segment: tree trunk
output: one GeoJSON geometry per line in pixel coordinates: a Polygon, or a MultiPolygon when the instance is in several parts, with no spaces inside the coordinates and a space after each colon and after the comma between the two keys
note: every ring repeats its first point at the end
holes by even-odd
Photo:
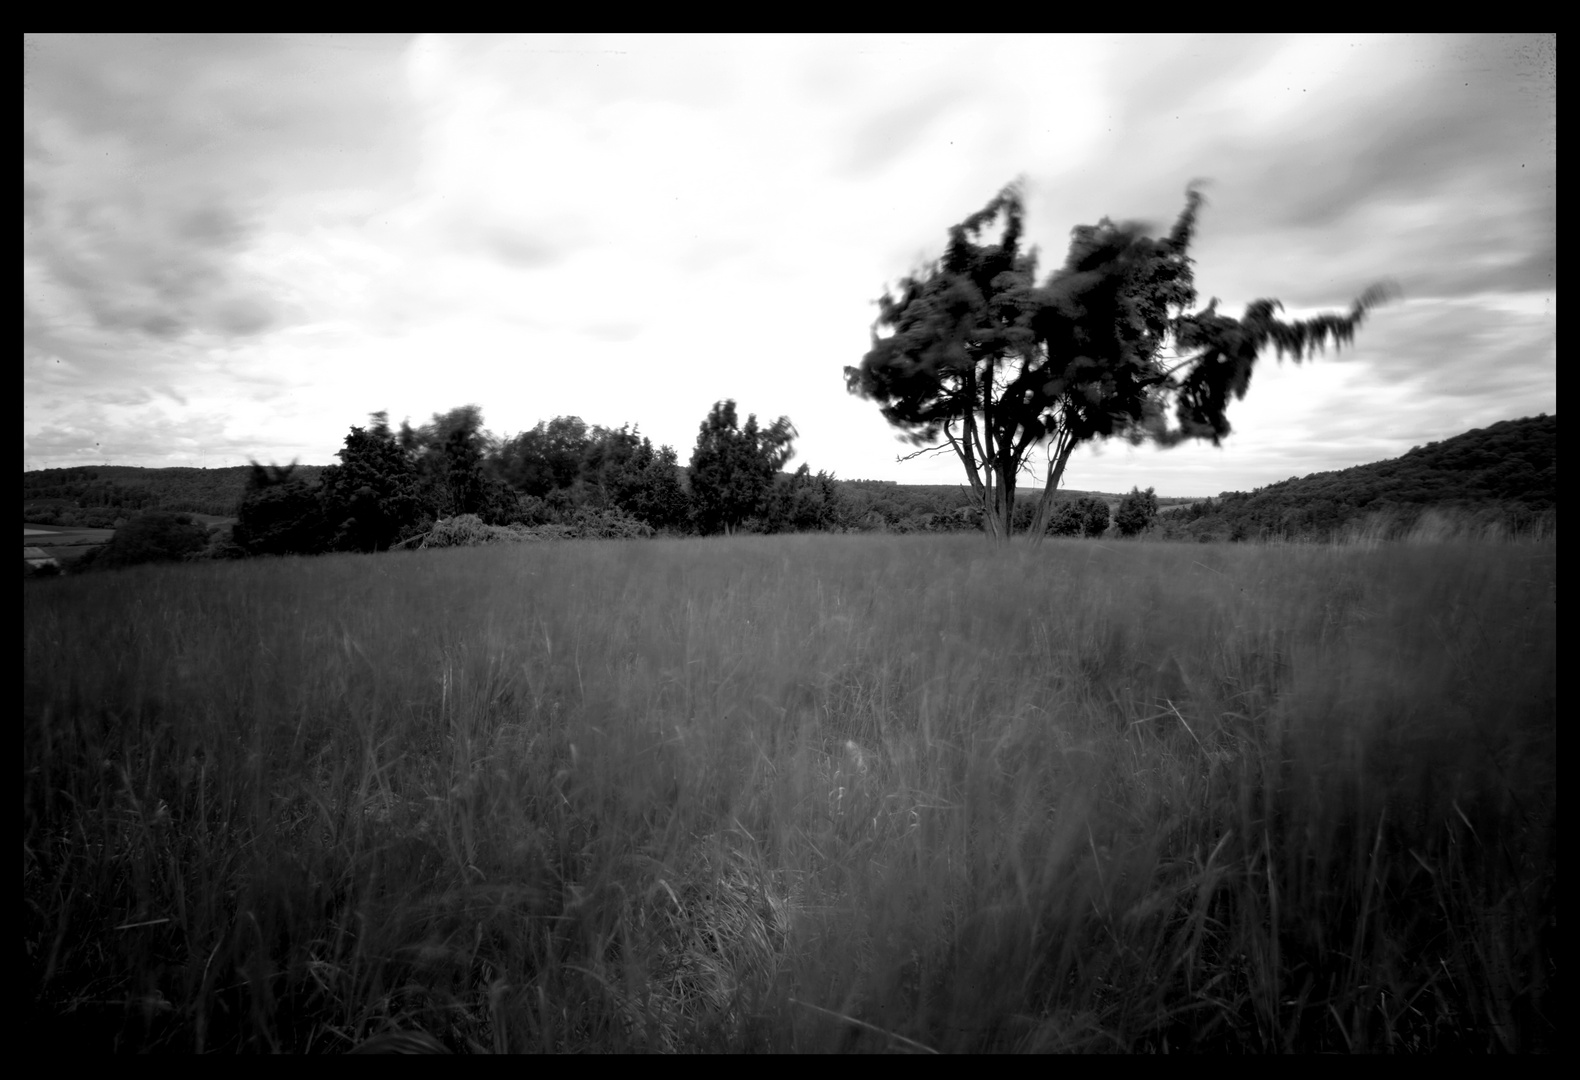
{"type": "Polygon", "coordinates": [[[1050,471],[1031,525],[1031,541],[1034,546],[1039,545],[1045,537],[1048,523],[1051,518],[1053,503],[1053,496],[1056,491],[1074,447],[1073,440],[1058,452],[1056,459],[1050,462],[1050,471]]]}
{"type": "Polygon", "coordinates": [[[997,476],[996,494],[994,511],[998,528],[997,539],[1006,544],[1013,536],[1013,515],[1015,472],[1013,465],[1002,462],[997,462],[994,470],[997,476]]]}

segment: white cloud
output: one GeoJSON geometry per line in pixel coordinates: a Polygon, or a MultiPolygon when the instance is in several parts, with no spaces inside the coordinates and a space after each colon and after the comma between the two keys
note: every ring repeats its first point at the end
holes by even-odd
{"type": "Polygon", "coordinates": [[[908,462],[875,407],[845,394],[841,368],[860,361],[881,289],[941,251],[947,231],[1018,174],[1027,177],[1029,232],[1047,271],[1062,261],[1070,227],[1106,215],[1171,222],[1193,177],[1213,178],[1196,248],[1198,288],[1232,311],[1257,296],[1281,296],[1294,313],[1342,305],[1379,276],[1399,280],[1407,301],[1376,313],[1350,350],[1305,364],[1260,367],[1224,448],[1083,451],[1070,464],[1069,486],[1196,495],[1383,457],[1482,423],[1555,408],[1555,103],[1550,38],[1350,37],[351,37],[27,37],[24,103],[24,468],[88,462],[107,451],[124,464],[187,464],[197,444],[222,444],[233,457],[328,462],[350,426],[378,408],[418,420],[470,401],[503,434],[567,412],[604,425],[632,422],[686,458],[710,403],[726,396],[763,418],[787,413],[799,428],[798,460],[846,475],[953,484],[963,477],[948,456],[908,462]]]}

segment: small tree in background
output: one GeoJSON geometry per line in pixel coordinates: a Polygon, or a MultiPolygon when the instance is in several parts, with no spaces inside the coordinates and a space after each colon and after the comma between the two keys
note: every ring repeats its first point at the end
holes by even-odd
{"type": "Polygon", "coordinates": [[[1050,516],[1047,531],[1049,535],[1069,537],[1099,537],[1108,529],[1110,522],[1110,511],[1106,501],[1088,496],[1073,500],[1065,500],[1058,503],[1050,516]]]}
{"type": "Polygon", "coordinates": [[[1154,489],[1150,486],[1144,493],[1134,486],[1131,492],[1123,497],[1114,520],[1121,536],[1133,537],[1146,530],[1158,514],[1158,505],[1154,489]]]}
{"type": "Polygon", "coordinates": [[[690,479],[693,514],[701,532],[733,532],[749,518],[763,515],[776,474],[793,454],[793,443],[796,433],[788,418],[782,416],[766,430],[759,429],[755,414],[750,415],[744,428],[738,427],[734,400],[717,402],[700,428],[698,439],[691,461],[690,479]]]}
{"type": "Polygon", "coordinates": [[[106,569],[158,562],[179,561],[199,554],[208,546],[209,538],[207,527],[189,514],[150,511],[132,518],[116,531],[114,536],[98,553],[92,565],[94,569],[106,569]]]}
{"type": "Polygon", "coordinates": [[[808,465],[802,464],[794,474],[776,474],[758,519],[763,530],[771,533],[790,532],[838,531],[854,523],[857,517],[849,500],[841,490],[832,473],[822,471],[812,474],[808,465]]]}
{"type": "Polygon", "coordinates": [[[808,466],[803,464],[797,472],[786,479],[787,503],[787,518],[785,528],[796,531],[829,531],[842,529],[852,524],[852,515],[848,500],[840,490],[832,472],[819,471],[816,475],[811,474],[808,466]]]}
{"type": "Polygon", "coordinates": [[[1110,526],[1110,509],[1105,501],[1092,497],[1085,497],[1080,502],[1084,535],[1090,538],[1101,537],[1110,526]]]}

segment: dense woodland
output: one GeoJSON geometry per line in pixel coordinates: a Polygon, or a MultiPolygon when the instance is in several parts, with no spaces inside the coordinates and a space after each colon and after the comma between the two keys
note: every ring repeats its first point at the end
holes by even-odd
{"type": "MultiPolygon", "coordinates": [[[[555,538],[829,531],[954,532],[982,529],[982,510],[964,485],[904,485],[885,481],[837,479],[829,472],[783,471],[795,434],[786,417],[760,428],[754,415],[742,426],[731,402],[720,402],[701,426],[689,466],[633,429],[590,426],[577,417],[559,417],[506,439],[488,434],[474,405],[435,415],[424,427],[391,429],[383,413],[349,432],[337,466],[265,465],[218,469],[95,466],[24,472],[24,522],[122,529],[123,548],[138,534],[187,558],[382,550],[389,547],[555,538]],[[192,513],[227,518],[222,526],[192,521],[192,513]]],[[[1543,414],[1471,431],[1390,460],[1194,501],[1134,490],[1127,496],[1062,490],[1046,530],[1064,536],[1134,536],[1179,540],[1329,540],[1361,526],[1384,535],[1407,533],[1429,509],[1514,532],[1551,530],[1556,518],[1556,417],[1543,414]]],[[[1032,504],[1016,507],[1018,528],[1030,525],[1032,504]]],[[[108,561],[144,561],[141,550],[108,561]]]]}
{"type": "MultiPolygon", "coordinates": [[[[38,470],[23,473],[24,519],[40,523],[102,528],[114,526],[115,521],[146,510],[195,513],[223,517],[233,516],[246,488],[250,470],[247,466],[214,469],[185,467],[156,468],[106,465],[38,470]]],[[[308,481],[316,480],[323,467],[299,465],[297,474],[308,481]]]]}

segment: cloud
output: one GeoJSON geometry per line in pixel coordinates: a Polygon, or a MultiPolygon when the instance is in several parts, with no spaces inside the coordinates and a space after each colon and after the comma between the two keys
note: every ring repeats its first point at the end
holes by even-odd
{"type": "Polygon", "coordinates": [[[605,342],[622,342],[631,340],[640,335],[642,328],[640,323],[628,322],[590,324],[582,329],[589,336],[605,342]]]}
{"type": "Polygon", "coordinates": [[[387,91],[377,89],[380,51],[400,43],[375,39],[70,35],[29,37],[26,58],[24,165],[25,260],[35,261],[53,281],[47,300],[57,318],[89,320],[96,329],[171,342],[205,334],[231,339],[267,333],[299,309],[280,295],[291,290],[248,264],[247,253],[302,189],[299,177],[309,174],[316,191],[368,181],[366,170],[390,155],[352,153],[393,122],[387,91]]]}
{"type": "Polygon", "coordinates": [[[857,178],[876,172],[912,151],[917,141],[951,111],[960,106],[961,96],[958,87],[946,85],[932,87],[920,97],[903,101],[865,119],[857,129],[847,134],[837,160],[836,169],[846,177],[857,178]]]}
{"type": "Polygon", "coordinates": [[[802,458],[845,474],[959,483],[947,460],[895,467],[892,435],[870,404],[846,398],[839,369],[861,359],[881,285],[942,252],[947,231],[1018,174],[1027,176],[1029,240],[1043,248],[1043,274],[1063,260],[1071,226],[1109,217],[1172,223],[1192,177],[1212,178],[1193,253],[1199,290],[1234,314],[1255,297],[1279,297],[1292,317],[1342,308],[1379,277],[1398,281],[1405,299],[1373,314],[1353,347],[1306,365],[1261,368],[1225,451],[1083,457],[1087,477],[1205,476],[1186,491],[1244,485],[1228,473],[1317,458],[1464,421],[1490,410],[1550,411],[1556,394],[1556,59],[1551,37],[983,36],[666,37],[26,36],[24,67],[24,372],[26,437],[44,445],[48,432],[93,432],[145,449],[142,427],[184,438],[158,418],[228,416],[227,434],[271,458],[325,461],[371,408],[418,417],[473,399],[501,431],[571,412],[602,424],[632,421],[685,456],[711,401],[730,396],[761,416],[789,413],[803,432],[802,458]]]}

